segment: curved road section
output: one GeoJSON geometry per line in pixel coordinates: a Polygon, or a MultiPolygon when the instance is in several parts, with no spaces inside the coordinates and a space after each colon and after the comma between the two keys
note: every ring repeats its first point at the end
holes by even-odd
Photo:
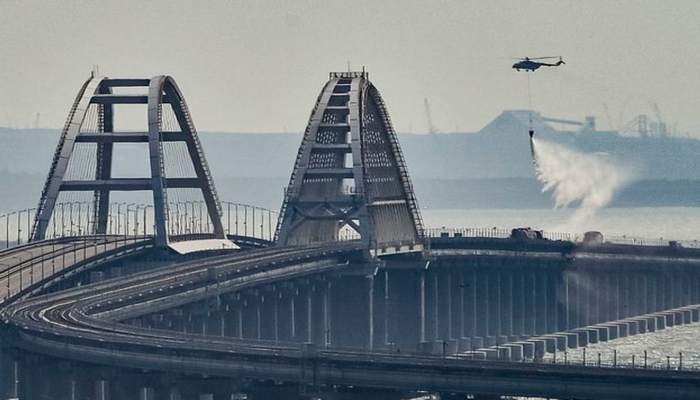
{"type": "Polygon", "coordinates": [[[594,368],[579,366],[467,360],[422,355],[356,351],[294,343],[267,342],[157,330],[122,324],[117,321],[196,301],[213,295],[323,272],[350,272],[356,268],[361,269],[363,253],[357,242],[339,245],[297,248],[287,247],[245,252],[182,263],[117,280],[108,281],[11,303],[2,312],[5,334],[17,347],[61,358],[110,365],[176,372],[196,372],[216,376],[232,376],[305,383],[311,385],[341,385],[435,391],[587,399],[607,398],[628,399],[646,398],[665,399],[696,399],[700,376],[697,372],[594,368]]]}
{"type": "Polygon", "coordinates": [[[25,298],[40,291],[62,279],[65,279],[92,266],[120,257],[149,249],[153,246],[153,239],[149,237],[136,237],[109,235],[93,236],[69,237],[33,242],[20,246],[10,248],[0,252],[0,304],[7,303],[20,298],[25,298]]]}

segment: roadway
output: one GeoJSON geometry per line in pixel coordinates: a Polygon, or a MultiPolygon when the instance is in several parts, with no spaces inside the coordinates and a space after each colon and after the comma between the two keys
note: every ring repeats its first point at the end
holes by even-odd
{"type": "Polygon", "coordinates": [[[10,248],[0,252],[0,282],[1,304],[15,298],[22,292],[22,296],[29,295],[42,288],[44,284],[55,282],[58,277],[63,277],[85,263],[98,260],[104,257],[111,256],[116,252],[150,248],[154,239],[147,237],[129,237],[113,235],[102,236],[88,236],[60,238],[29,243],[24,245],[10,248]]]}
{"type": "Polygon", "coordinates": [[[700,382],[700,373],[691,371],[593,368],[580,366],[465,360],[460,358],[379,352],[368,352],[330,347],[315,347],[296,343],[268,342],[189,334],[173,331],[150,329],[118,323],[124,319],[155,312],[222,293],[239,291],[245,288],[323,272],[340,272],[355,267],[352,262],[363,254],[355,242],[340,245],[297,248],[275,248],[234,254],[187,262],[131,276],[123,279],[103,282],[9,304],[2,312],[9,335],[17,347],[58,357],[103,364],[175,372],[197,372],[214,376],[236,376],[320,385],[340,385],[451,392],[573,398],[582,399],[615,398],[695,399],[700,382]]]}

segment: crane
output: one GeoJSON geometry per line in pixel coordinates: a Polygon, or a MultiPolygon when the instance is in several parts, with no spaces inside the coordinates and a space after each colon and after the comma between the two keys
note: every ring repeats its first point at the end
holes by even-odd
{"type": "Polygon", "coordinates": [[[661,114],[660,109],[657,103],[653,103],[654,112],[655,112],[657,120],[657,132],[659,135],[664,137],[667,136],[667,131],[666,124],[663,119],[661,114]]]}
{"type": "Polygon", "coordinates": [[[438,133],[439,133],[438,129],[433,125],[430,108],[428,99],[424,97],[424,103],[426,118],[428,126],[428,133],[432,135],[438,133]]]}

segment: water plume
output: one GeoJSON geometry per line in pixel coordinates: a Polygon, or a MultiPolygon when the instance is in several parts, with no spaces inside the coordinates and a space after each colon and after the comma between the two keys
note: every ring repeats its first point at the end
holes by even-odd
{"type": "Polygon", "coordinates": [[[631,171],[603,155],[578,152],[562,145],[533,138],[531,143],[537,178],[543,185],[543,192],[551,192],[556,208],[579,205],[564,227],[557,227],[558,230],[574,232],[581,230],[583,225],[612,200],[617,191],[632,181],[631,171]]]}

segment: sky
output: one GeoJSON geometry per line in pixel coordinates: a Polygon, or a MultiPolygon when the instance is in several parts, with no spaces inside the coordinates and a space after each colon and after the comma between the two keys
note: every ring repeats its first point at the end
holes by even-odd
{"type": "Polygon", "coordinates": [[[148,77],[164,74],[173,76],[183,92],[199,131],[266,133],[303,131],[316,99],[330,72],[365,69],[385,100],[397,132],[428,132],[425,98],[429,104],[433,124],[441,133],[478,131],[505,109],[534,109],[549,117],[581,120],[589,114],[597,117],[598,129],[621,128],[639,114],[658,115],[680,133],[700,137],[700,41],[698,34],[700,2],[694,0],[598,1],[482,1],[340,0],[251,1],[181,1],[175,0],[65,1],[0,0],[0,126],[61,128],[78,90],[96,64],[101,75],[112,77],[148,77]],[[510,67],[517,57],[562,56],[567,65],[539,70],[529,76],[510,67]]]}

